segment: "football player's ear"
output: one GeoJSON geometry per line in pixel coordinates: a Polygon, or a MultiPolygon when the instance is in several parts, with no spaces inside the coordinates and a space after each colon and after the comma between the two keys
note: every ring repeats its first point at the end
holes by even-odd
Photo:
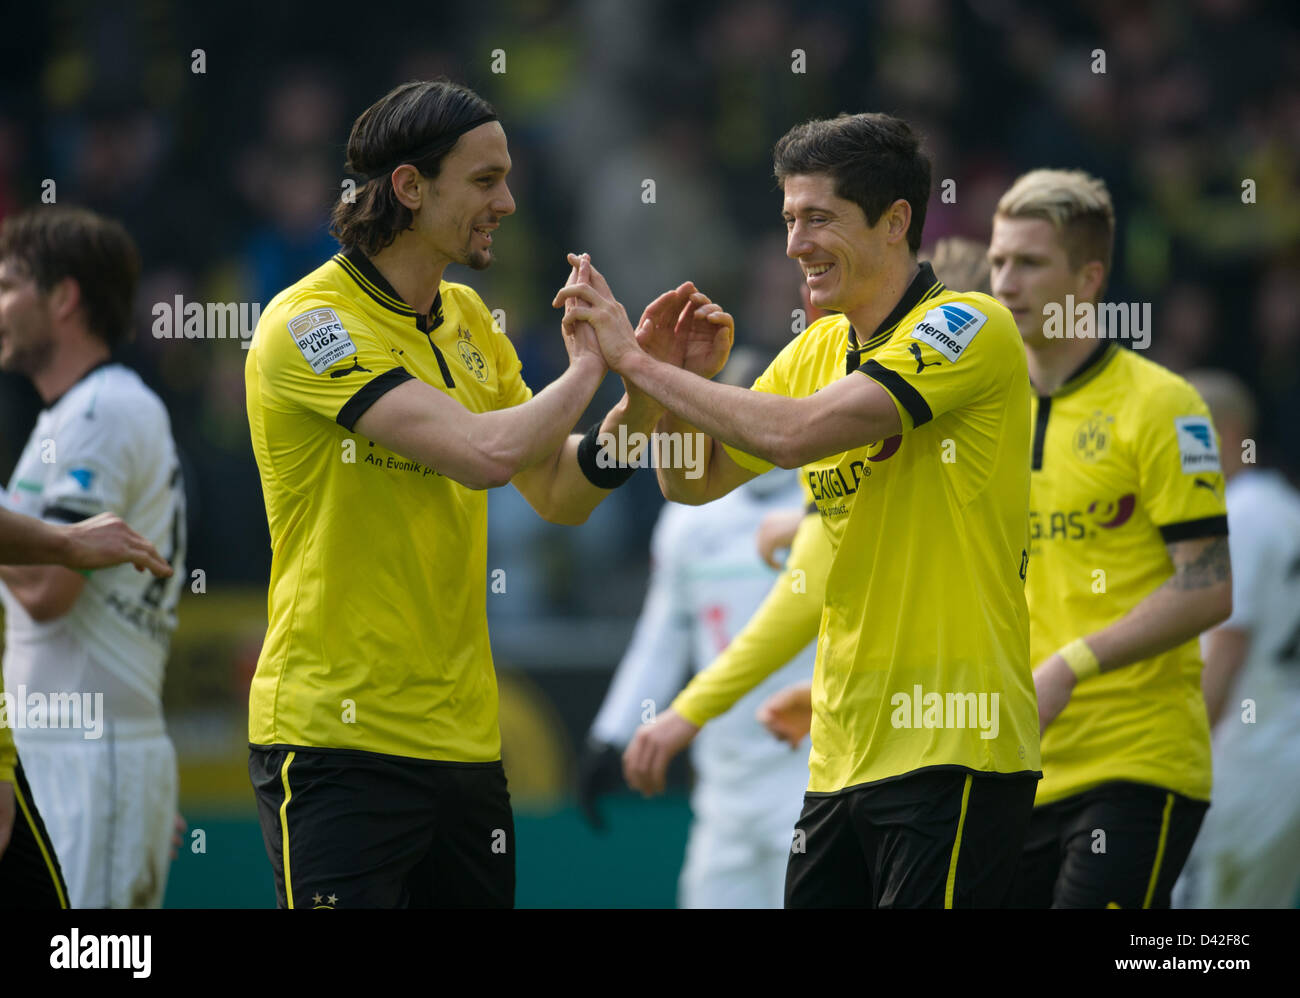
{"type": "Polygon", "coordinates": [[[413,165],[403,164],[395,169],[389,179],[393,187],[397,200],[405,207],[413,211],[418,210],[422,205],[421,175],[413,165]]]}
{"type": "Polygon", "coordinates": [[[1084,264],[1077,272],[1077,289],[1076,300],[1083,301],[1094,301],[1100,294],[1105,274],[1104,266],[1101,262],[1093,260],[1084,264]]]}
{"type": "Polygon", "coordinates": [[[904,199],[898,199],[886,209],[887,233],[887,241],[891,244],[906,240],[912,217],[912,211],[910,203],[904,199]]]}

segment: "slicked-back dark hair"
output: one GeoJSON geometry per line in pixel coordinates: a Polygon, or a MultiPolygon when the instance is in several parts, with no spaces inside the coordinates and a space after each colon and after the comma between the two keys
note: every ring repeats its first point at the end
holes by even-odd
{"type": "Polygon", "coordinates": [[[862,113],[854,115],[842,114],[835,118],[809,121],[794,127],[777,142],[773,150],[775,179],[783,186],[788,176],[826,173],[834,179],[836,196],[859,204],[870,227],[875,225],[889,205],[900,198],[909,202],[912,214],[907,236],[908,247],[914,255],[920,248],[931,184],[931,163],[920,149],[920,139],[904,120],[882,113],[862,113]]]}
{"type": "Polygon", "coordinates": [[[384,171],[367,179],[358,179],[353,202],[340,198],[331,212],[331,234],[346,248],[357,248],[370,257],[391,244],[399,233],[412,227],[413,213],[398,201],[390,179],[392,168],[408,162],[426,176],[434,179],[468,123],[496,115],[491,105],[469,88],[443,79],[429,81],[412,81],[396,87],[356,118],[347,145],[347,170],[361,178],[384,171]]]}
{"type": "Polygon", "coordinates": [[[0,257],[29,274],[43,294],[67,277],[78,283],[85,320],[90,331],[104,340],[111,349],[132,339],[132,306],[140,274],[140,257],[135,243],[120,223],[85,209],[59,206],[40,206],[8,218],[0,229],[0,257]]]}

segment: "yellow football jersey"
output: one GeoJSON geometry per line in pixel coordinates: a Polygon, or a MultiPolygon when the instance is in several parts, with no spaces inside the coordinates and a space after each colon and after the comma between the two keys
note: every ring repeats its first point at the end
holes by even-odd
{"type": "MultiPolygon", "coordinates": [[[[1227,534],[1224,486],[1213,425],[1204,403],[1186,380],[1130,351],[1104,342],[1054,395],[1030,401],[1034,435],[1031,499],[1031,556],[1026,590],[1031,613],[1031,657],[1036,666],[1069,641],[1101,630],[1122,617],[1173,575],[1166,543],[1227,534]]],[[[1110,780],[1129,780],[1156,785],[1200,800],[1210,799],[1211,771],[1208,719],[1201,689],[1202,662],[1196,638],[1159,656],[1080,681],[1063,713],[1049,726],[1042,740],[1043,772],[1035,804],[1050,803],[1110,780]]]]}
{"type": "Polygon", "coordinates": [[[250,692],[249,738],[254,745],[345,748],[431,760],[485,762],[500,759],[497,694],[486,620],[486,492],[472,490],[356,434],[355,422],[383,393],[412,378],[423,380],[475,412],[512,407],[530,398],[515,350],[473,289],[443,281],[430,315],[417,315],[361,253],[340,254],[274,298],[262,314],[246,362],[247,407],[254,453],[259,467],[272,544],[267,633],[250,692]]]}
{"type": "MultiPolygon", "coordinates": [[[[1037,710],[1029,662],[1028,615],[1024,592],[1028,537],[1030,387],[1024,350],[1009,312],[988,295],[948,292],[925,263],[891,315],[860,344],[846,316],[820,319],[788,345],[752,387],[800,399],[846,375],[846,355],[859,359],[858,371],[883,386],[897,405],[904,433],[810,464],[804,469],[833,551],[820,630],[814,682],[810,793],[830,793],[923,769],[940,767],[1003,774],[1039,772],[1037,710]]],[[[734,460],[760,473],[771,466],[729,447],[734,460]]]]}

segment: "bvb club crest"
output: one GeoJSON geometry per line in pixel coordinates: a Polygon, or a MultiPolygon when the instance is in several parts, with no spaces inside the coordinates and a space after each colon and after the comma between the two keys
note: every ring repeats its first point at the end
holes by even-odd
{"type": "Polygon", "coordinates": [[[1094,462],[1105,453],[1109,445],[1113,432],[1114,417],[1097,411],[1076,429],[1073,436],[1073,450],[1078,457],[1087,462],[1094,462]]]}
{"type": "Polygon", "coordinates": [[[488,380],[487,364],[481,353],[471,342],[469,330],[462,327],[458,329],[458,352],[467,369],[478,382],[483,383],[488,380]]]}

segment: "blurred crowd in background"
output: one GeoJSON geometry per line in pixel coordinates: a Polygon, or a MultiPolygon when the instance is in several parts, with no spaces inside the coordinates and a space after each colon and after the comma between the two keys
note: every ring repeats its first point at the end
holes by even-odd
{"type": "MultiPolygon", "coordinates": [[[[995,200],[1017,174],[1034,166],[1081,167],[1106,179],[1120,219],[1109,300],[1153,303],[1152,358],[1179,371],[1213,363],[1241,374],[1261,398],[1260,461],[1300,472],[1300,40],[1293,5],[1231,0],[1035,4],[1026,0],[885,0],[880,3],[488,0],[448,5],[219,4],[45,2],[7,11],[0,96],[0,216],[39,202],[43,180],[54,179],[59,204],[82,204],[122,220],[138,241],[144,261],[136,339],[123,356],[168,403],[191,494],[190,565],[205,569],[209,586],[265,586],[271,553],[244,409],[244,351],[237,340],[168,340],[151,335],[155,302],[266,302],[336,252],[325,219],[344,182],[344,149],[351,120],[397,82],[443,75],[470,85],[497,106],[510,143],[517,214],[502,223],[489,272],[450,268],[446,279],[473,284],[491,309],[501,309],[534,391],[557,376],[566,361],[551,297],[568,276],[565,251],[589,251],[633,317],[660,291],[690,278],[737,316],[739,340],[773,353],[791,337],[801,275],[786,257],[769,149],[793,123],[844,111],[885,110],[905,117],[924,134],[935,168],[925,243],[953,234],[987,240],[995,200]],[[943,180],[955,180],[955,203],[939,199],[943,180]],[[1244,180],[1254,181],[1255,204],[1242,203],[1244,180]]],[[[633,616],[644,588],[648,536],[661,500],[652,473],[639,474],[578,530],[545,525],[510,488],[492,494],[490,567],[506,567],[509,597],[488,600],[492,616],[633,616]]],[[[7,478],[40,404],[24,380],[0,380],[0,472],[7,478]]],[[[591,407],[593,419],[622,393],[612,375],[591,407]]]]}

